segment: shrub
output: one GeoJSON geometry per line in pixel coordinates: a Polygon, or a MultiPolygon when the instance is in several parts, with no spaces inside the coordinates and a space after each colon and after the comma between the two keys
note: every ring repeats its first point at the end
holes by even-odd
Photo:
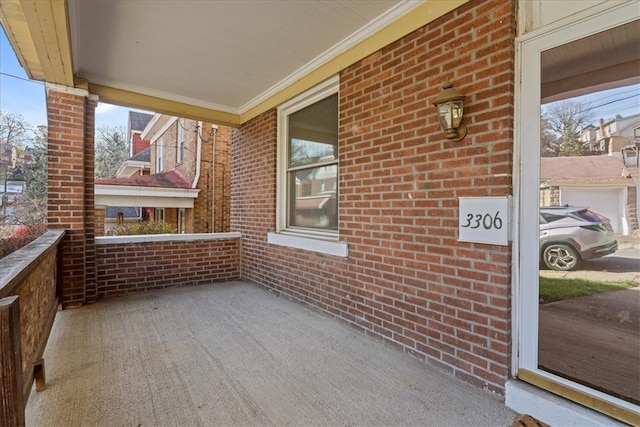
{"type": "Polygon", "coordinates": [[[113,230],[113,235],[137,235],[160,234],[174,234],[178,231],[170,225],[164,222],[142,221],[137,223],[121,225],[113,230]]]}
{"type": "Polygon", "coordinates": [[[12,227],[10,234],[7,235],[6,228],[2,234],[6,236],[0,239],[0,259],[23,247],[43,234],[47,229],[45,224],[33,224],[29,226],[20,226],[12,227]]]}
{"type": "Polygon", "coordinates": [[[14,210],[14,214],[13,214],[15,222],[19,224],[31,227],[38,224],[47,223],[47,201],[46,197],[30,197],[26,195],[22,195],[16,199],[13,205],[14,210]]]}

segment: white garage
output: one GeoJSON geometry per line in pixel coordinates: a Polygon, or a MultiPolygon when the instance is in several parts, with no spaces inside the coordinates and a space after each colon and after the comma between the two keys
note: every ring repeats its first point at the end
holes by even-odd
{"type": "MultiPolygon", "coordinates": [[[[628,209],[630,191],[635,194],[635,183],[620,159],[612,156],[577,156],[573,157],[542,157],[540,164],[540,206],[561,205],[584,206],[591,210],[609,218],[616,233],[626,235],[632,232],[630,224],[635,223],[635,218],[629,218],[630,213],[635,215],[636,209],[628,209]]],[[[635,204],[635,197],[630,201],[635,204]]]]}
{"type": "Polygon", "coordinates": [[[584,187],[560,186],[560,203],[576,206],[583,206],[587,207],[591,210],[609,218],[615,232],[619,234],[629,234],[629,228],[628,221],[626,217],[627,193],[627,187],[584,187]]]}

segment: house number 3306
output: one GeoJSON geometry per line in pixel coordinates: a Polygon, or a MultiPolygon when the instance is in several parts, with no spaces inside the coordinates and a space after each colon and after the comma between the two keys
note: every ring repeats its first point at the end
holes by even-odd
{"type": "Polygon", "coordinates": [[[497,211],[493,216],[488,213],[484,214],[478,213],[468,213],[466,217],[466,223],[460,226],[464,228],[477,229],[481,227],[487,230],[494,229],[501,229],[503,225],[503,222],[500,216],[500,211],[497,211]]]}

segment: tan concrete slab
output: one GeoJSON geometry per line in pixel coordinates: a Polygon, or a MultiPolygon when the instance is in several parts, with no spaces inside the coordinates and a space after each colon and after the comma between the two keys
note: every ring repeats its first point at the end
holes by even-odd
{"type": "Polygon", "coordinates": [[[340,425],[509,426],[516,416],[498,397],[474,388],[432,368],[378,339],[366,336],[336,319],[315,311],[246,282],[173,289],[104,300],[90,306],[59,312],[45,354],[48,388],[42,393],[33,392],[28,403],[26,417],[28,426],[139,426],[302,425],[335,426],[340,425]]]}

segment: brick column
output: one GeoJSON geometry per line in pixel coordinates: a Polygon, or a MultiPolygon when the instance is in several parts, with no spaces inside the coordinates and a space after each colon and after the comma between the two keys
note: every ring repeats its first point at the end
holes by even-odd
{"type": "Polygon", "coordinates": [[[66,233],[62,243],[59,279],[59,286],[63,307],[80,306],[86,302],[95,300],[96,291],[94,197],[94,118],[97,101],[85,91],[54,85],[47,85],[48,145],[48,226],[52,229],[65,229],[66,233]]]}
{"type": "Polygon", "coordinates": [[[95,234],[95,155],[95,110],[97,106],[97,97],[93,96],[88,96],[85,101],[84,124],[84,133],[85,137],[84,146],[85,157],[84,158],[84,175],[85,179],[84,206],[84,221],[86,233],[85,246],[85,302],[95,302],[97,299],[97,279],[95,234]]]}
{"type": "Polygon", "coordinates": [[[94,215],[95,221],[95,237],[105,236],[105,219],[106,209],[104,206],[95,207],[94,215]]]}

